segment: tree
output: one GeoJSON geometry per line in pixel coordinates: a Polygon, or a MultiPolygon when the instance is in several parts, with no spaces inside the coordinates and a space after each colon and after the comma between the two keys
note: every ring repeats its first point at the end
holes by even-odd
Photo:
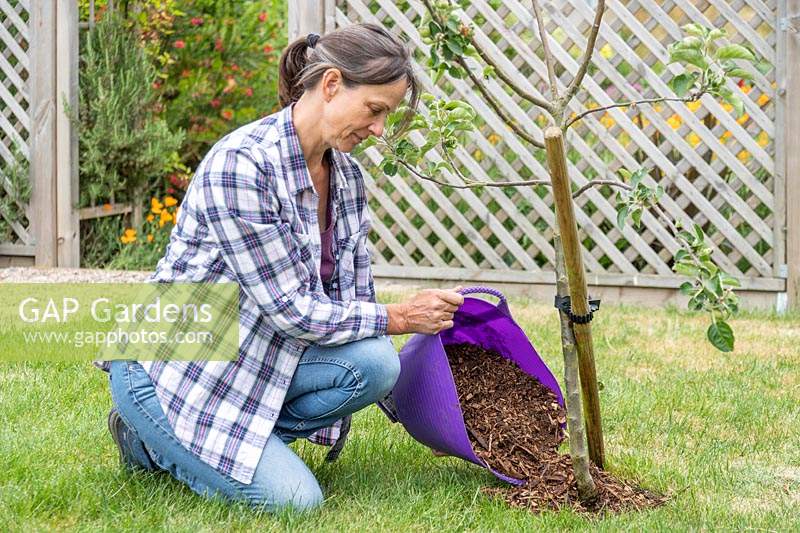
{"type": "Polygon", "coordinates": [[[568,128],[590,114],[615,108],[655,104],[659,102],[696,102],[706,94],[726,101],[740,116],[743,112],[742,100],[726,85],[729,78],[751,79],[750,73],[738,65],[756,61],[754,54],[742,45],[718,43],[727,36],[725,30],[690,24],[683,27],[686,37],[670,46],[670,61],[683,64],[685,72],[670,80],[674,95],[620,102],[567,116],[568,105],[579,91],[590,65],[605,8],[605,0],[598,0],[593,23],[576,74],[566,87],[559,88],[539,0],[531,0],[533,34],[538,34],[547,71],[549,98],[523,87],[480,46],[465,14],[467,0],[422,0],[427,10],[420,33],[430,47],[428,64],[434,84],[444,74],[469,79],[495,113],[532,151],[544,149],[551,180],[501,181],[476,181],[463,174],[454,161],[454,150],[464,142],[465,133],[474,129],[476,113],[468,103],[458,100],[444,101],[428,93],[421,96],[428,113],[417,112],[407,127],[399,128],[405,108],[398,109],[388,120],[385,134],[365,141],[362,150],[375,145],[383,155],[379,166],[386,175],[402,174],[452,188],[552,186],[560,235],[555,238],[557,291],[560,308],[562,347],[565,363],[565,381],[570,449],[580,496],[585,502],[594,499],[596,492],[589,468],[589,458],[602,469],[604,457],[598,390],[590,323],[593,311],[588,297],[572,200],[596,185],[616,188],[617,223],[622,227],[629,219],[637,229],[645,212],[650,211],[664,223],[681,247],[675,255],[673,270],[690,278],[680,289],[690,297],[689,308],[708,312],[711,321],[707,333],[708,340],[721,351],[732,351],[735,337],[727,320],[738,311],[738,299],[733,290],[739,282],[716,265],[701,226],[686,228],[670,218],[659,204],[664,192],[645,168],[619,170],[620,179],[596,179],[574,190],[568,179],[563,137],[568,128]],[[495,77],[517,95],[540,109],[549,122],[541,140],[525,124],[508,114],[483,81],[495,77]],[[435,148],[443,158],[437,163],[425,160],[425,155],[435,148]],[[583,417],[588,438],[588,454],[584,432],[583,417]]]}

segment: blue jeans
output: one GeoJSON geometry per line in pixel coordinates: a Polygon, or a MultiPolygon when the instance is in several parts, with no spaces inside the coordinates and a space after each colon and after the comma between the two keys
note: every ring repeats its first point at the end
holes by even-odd
{"type": "MultiPolygon", "coordinates": [[[[269,438],[250,484],[244,484],[221,473],[202,461],[179,443],[160,405],[152,382],[143,367],[135,361],[112,361],[110,379],[112,398],[123,420],[140,438],[156,465],[203,496],[243,501],[257,507],[273,510],[282,507],[309,509],[320,505],[324,497],[315,476],[305,464],[287,445],[296,439],[305,437],[320,429],[381,399],[392,389],[400,371],[398,355],[388,337],[366,339],[334,347],[310,346],[302,355],[288,391],[275,428],[269,438]]],[[[140,461],[143,468],[153,469],[149,461],[143,456],[140,461]]]]}

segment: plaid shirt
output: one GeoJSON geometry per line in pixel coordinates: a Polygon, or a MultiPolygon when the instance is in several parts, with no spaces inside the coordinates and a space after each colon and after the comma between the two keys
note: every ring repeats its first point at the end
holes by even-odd
{"type": "MultiPolygon", "coordinates": [[[[239,354],[237,361],[140,361],[154,383],[159,401],[180,442],[207,464],[242,483],[249,484],[283,404],[286,393],[302,353],[308,345],[336,345],[386,334],[389,320],[385,306],[376,303],[367,244],[370,221],[363,177],[354,159],[333,149],[330,191],[333,205],[335,271],[329,285],[324,287],[319,274],[321,249],[317,211],[318,201],[292,120],[292,106],[231,132],[214,145],[199,166],[189,186],[164,257],[159,261],[151,281],[236,281],[240,285],[239,354]]],[[[314,443],[332,445],[338,438],[341,421],[308,437],[314,443]]]]}

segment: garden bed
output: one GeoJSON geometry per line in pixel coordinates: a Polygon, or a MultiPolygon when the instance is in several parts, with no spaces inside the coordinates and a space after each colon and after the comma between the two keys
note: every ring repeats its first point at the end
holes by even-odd
{"type": "Polygon", "coordinates": [[[555,395],[535,379],[519,369],[515,363],[498,354],[470,344],[453,344],[445,347],[453,373],[468,434],[476,454],[493,469],[506,475],[527,481],[520,486],[485,487],[483,492],[501,498],[511,505],[536,511],[566,507],[585,512],[636,510],[659,506],[666,498],[616,478],[592,465],[591,472],[598,490],[598,497],[591,505],[580,502],[570,456],[558,452],[559,445],[563,439],[562,425],[565,421],[565,411],[558,403],[555,395]]]}

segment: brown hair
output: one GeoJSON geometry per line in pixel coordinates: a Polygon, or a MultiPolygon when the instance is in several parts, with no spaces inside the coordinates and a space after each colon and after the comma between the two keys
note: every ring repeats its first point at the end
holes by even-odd
{"type": "Polygon", "coordinates": [[[414,114],[419,100],[419,85],[413,71],[409,53],[401,41],[381,26],[371,23],[360,23],[344,27],[312,40],[311,47],[306,36],[297,39],[285,49],[280,59],[279,82],[279,96],[281,107],[285,107],[298,100],[305,90],[316,87],[326,69],[335,68],[341,72],[344,85],[348,87],[365,84],[378,85],[394,82],[405,77],[411,91],[408,110],[398,126],[397,131],[401,131],[407,126],[414,114]]]}

